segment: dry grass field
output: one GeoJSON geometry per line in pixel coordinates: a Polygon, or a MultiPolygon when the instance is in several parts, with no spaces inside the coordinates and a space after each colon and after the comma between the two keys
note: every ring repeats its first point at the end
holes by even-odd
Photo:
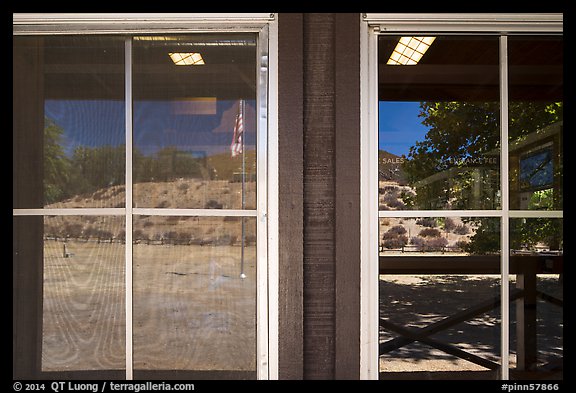
{"type": "MultiPolygon", "coordinates": [[[[245,248],[245,279],[240,278],[240,246],[156,245],[136,244],[134,248],[133,281],[133,297],[134,369],[173,370],[255,370],[255,325],[256,305],[255,246],[245,248]]],[[[67,241],[68,258],[63,257],[63,242],[48,240],[45,244],[43,341],[42,363],[44,371],[71,370],[125,369],[125,294],[124,245],[120,243],[103,243],[76,241],[67,241]]]]}
{"type": "MultiPolygon", "coordinates": [[[[255,370],[256,338],[256,226],[254,217],[245,218],[244,230],[239,217],[203,217],[135,215],[133,223],[133,362],[135,370],[255,370]],[[245,240],[244,271],[246,278],[240,278],[242,232],[245,240]]],[[[125,269],[125,231],[124,216],[45,216],[42,367],[44,371],[97,370],[123,370],[126,362],[125,269]]],[[[380,317],[405,328],[421,328],[498,294],[501,280],[495,275],[380,275],[380,317]]],[[[379,219],[381,255],[401,256],[414,255],[467,255],[462,247],[474,234],[474,225],[458,218],[430,223],[418,218],[390,218],[379,219]]],[[[172,182],[142,183],[134,185],[135,206],[154,208],[206,208],[241,209],[241,183],[217,180],[180,179],[172,182]]],[[[380,372],[385,373],[435,371],[463,372],[487,370],[480,366],[420,343],[416,342],[380,356],[380,372]]],[[[500,309],[494,310],[437,333],[432,337],[495,362],[500,363],[500,309]]],[[[539,300],[538,307],[538,347],[541,360],[562,355],[563,315],[561,308],[539,300]]],[[[114,186],[89,195],[79,196],[49,207],[123,207],[125,190],[120,186],[114,186]]],[[[539,275],[539,289],[562,299],[562,287],[557,275],[539,275]]],[[[387,195],[380,195],[380,204],[390,209],[399,202],[400,191],[409,192],[399,186],[380,182],[387,195]]],[[[515,366],[515,305],[511,302],[511,367],[515,366]]],[[[246,208],[253,208],[255,203],[255,182],[246,184],[246,208]]],[[[397,334],[381,328],[380,343],[393,339],[397,334]]]]}
{"type": "MultiPolygon", "coordinates": [[[[133,222],[133,305],[133,364],[135,370],[255,370],[256,337],[256,227],[254,218],[224,217],[153,216],[135,214],[133,222]],[[240,278],[242,234],[244,237],[244,278],[240,278]]],[[[126,326],[125,301],[125,225],[123,216],[46,216],[44,222],[44,270],[42,367],[44,371],[118,369],[125,369],[126,326]]],[[[239,182],[223,180],[179,179],[174,181],[139,183],[134,185],[134,207],[159,208],[242,209],[242,186],[239,182]]],[[[124,186],[112,186],[87,195],[82,195],[51,205],[46,208],[83,208],[124,207],[125,191],[124,186]]],[[[251,210],[255,205],[255,182],[245,184],[245,207],[251,210]]]]}

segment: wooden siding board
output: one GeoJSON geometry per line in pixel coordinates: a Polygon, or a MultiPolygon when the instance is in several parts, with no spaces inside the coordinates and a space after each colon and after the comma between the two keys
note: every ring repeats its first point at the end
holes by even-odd
{"type": "Polygon", "coordinates": [[[278,15],[278,48],[279,78],[278,82],[279,108],[278,118],[279,126],[279,238],[279,366],[278,375],[281,380],[303,380],[303,224],[303,15],[296,12],[278,15]]]}
{"type": "Polygon", "coordinates": [[[335,236],[336,280],[336,306],[335,379],[360,379],[360,373],[360,62],[360,14],[341,13],[336,15],[336,26],[335,37],[337,52],[335,59],[335,154],[336,182],[335,186],[336,210],[335,236]]]}
{"type": "Polygon", "coordinates": [[[335,182],[334,155],[335,130],[334,125],[334,14],[304,14],[304,21],[304,267],[304,378],[309,379],[334,379],[335,304],[334,299],[335,282],[334,247],[335,202],[334,191],[335,182]]]}
{"type": "Polygon", "coordinates": [[[280,300],[280,378],[298,378],[301,369],[303,379],[359,379],[360,256],[359,221],[360,187],[359,180],[360,149],[359,144],[359,14],[279,14],[280,60],[280,151],[287,151],[280,159],[280,177],[281,194],[281,254],[286,253],[281,259],[280,300]],[[298,229],[286,230],[283,223],[293,222],[298,229]],[[287,322],[286,318],[299,315],[302,321],[287,322]],[[285,328],[290,328],[296,338],[288,338],[285,328]],[[292,279],[283,279],[282,274],[293,274],[292,279]],[[285,233],[295,237],[289,240],[282,239],[285,233]],[[281,50],[285,44],[287,52],[284,59],[281,50]],[[303,161],[294,160],[298,153],[303,161]],[[296,263],[299,254],[303,264],[296,263]],[[291,60],[287,60],[289,53],[293,53],[291,60]],[[297,241],[303,244],[298,248],[297,241]],[[283,119],[290,116],[295,119],[283,119]]]}

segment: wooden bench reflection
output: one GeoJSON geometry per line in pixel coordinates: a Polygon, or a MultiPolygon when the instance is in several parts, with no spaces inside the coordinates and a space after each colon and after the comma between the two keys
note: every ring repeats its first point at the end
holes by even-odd
{"type": "MultiPolygon", "coordinates": [[[[534,370],[537,364],[536,317],[537,297],[563,308],[563,300],[539,291],[536,286],[538,274],[563,274],[563,255],[510,255],[509,271],[511,275],[516,275],[516,286],[510,290],[510,301],[516,301],[517,370],[534,370]]],[[[444,343],[430,337],[433,334],[480,315],[500,306],[500,295],[478,303],[466,309],[420,329],[410,329],[393,324],[383,318],[379,318],[381,327],[400,335],[379,345],[379,354],[381,355],[417,341],[495,371],[501,366],[494,362],[463,350],[453,345],[444,343]]],[[[501,259],[499,255],[479,256],[388,256],[384,255],[379,257],[379,274],[384,275],[420,274],[427,275],[444,274],[482,275],[486,274],[501,275],[501,259]]]]}

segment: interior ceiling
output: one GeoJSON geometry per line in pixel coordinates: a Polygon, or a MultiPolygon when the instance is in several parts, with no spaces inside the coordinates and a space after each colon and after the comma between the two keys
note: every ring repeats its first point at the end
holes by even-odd
{"type": "MultiPolygon", "coordinates": [[[[389,101],[460,100],[499,100],[499,40],[497,36],[438,36],[416,66],[390,66],[385,64],[398,41],[399,36],[379,36],[379,99],[389,101]]],[[[562,100],[563,70],[563,42],[561,37],[518,36],[509,38],[508,43],[509,77],[509,96],[511,100],[562,100]]]]}
{"type": "MultiPolygon", "coordinates": [[[[178,41],[133,40],[133,98],[140,100],[161,100],[191,97],[216,97],[220,99],[256,98],[256,40],[253,34],[204,34],[184,36],[178,41]],[[192,51],[201,53],[207,64],[202,66],[176,66],[171,61],[167,52],[192,51]]],[[[386,62],[398,40],[399,36],[379,36],[379,99],[391,101],[456,100],[499,100],[498,36],[449,36],[438,36],[417,66],[387,66],[386,62]]],[[[124,99],[124,37],[51,36],[41,40],[44,49],[40,51],[44,70],[45,98],[50,99],[124,99]]],[[[511,36],[508,41],[509,77],[509,96],[511,100],[563,100],[563,41],[561,36],[511,36]]]]}
{"type": "MultiPolygon", "coordinates": [[[[216,97],[220,99],[256,98],[256,53],[255,36],[251,35],[193,37],[195,41],[161,41],[133,40],[133,78],[132,83],[134,100],[166,100],[178,98],[203,97],[216,97]],[[206,65],[194,66],[176,66],[168,56],[168,52],[200,52],[205,61],[206,65]]],[[[120,37],[56,37],[45,38],[43,54],[45,95],[46,99],[123,99],[125,87],[124,42],[120,37]]]]}

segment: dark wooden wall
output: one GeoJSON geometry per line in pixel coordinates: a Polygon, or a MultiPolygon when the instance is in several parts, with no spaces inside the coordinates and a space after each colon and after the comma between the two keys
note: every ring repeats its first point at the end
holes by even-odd
{"type": "MultiPolygon", "coordinates": [[[[13,379],[30,379],[35,378],[40,367],[41,357],[40,345],[41,341],[42,295],[43,221],[42,217],[13,217],[13,263],[12,267],[13,291],[12,303],[13,321],[13,379]]],[[[13,47],[13,69],[22,71],[26,77],[18,81],[22,89],[13,89],[13,208],[38,208],[42,206],[43,173],[42,154],[43,149],[42,138],[38,138],[43,129],[43,107],[36,97],[42,94],[42,74],[39,70],[41,53],[38,49],[38,38],[31,37],[21,41],[20,45],[13,47]],[[26,178],[16,176],[15,168],[20,168],[21,173],[26,173],[26,178]]]]}
{"type": "Polygon", "coordinates": [[[340,379],[359,379],[360,375],[360,14],[339,14],[335,16],[336,25],[335,34],[335,121],[335,200],[335,266],[336,272],[335,281],[336,331],[335,354],[335,378],[340,379]]]}
{"type": "Polygon", "coordinates": [[[279,213],[279,302],[279,378],[284,379],[303,379],[303,141],[303,14],[284,14],[279,17],[278,47],[279,55],[278,83],[279,105],[278,121],[279,128],[279,213]]]}
{"type": "Polygon", "coordinates": [[[359,217],[360,189],[359,175],[360,151],[359,32],[360,14],[279,14],[279,62],[280,240],[280,310],[279,375],[281,379],[359,379],[360,261],[359,217]]]}

